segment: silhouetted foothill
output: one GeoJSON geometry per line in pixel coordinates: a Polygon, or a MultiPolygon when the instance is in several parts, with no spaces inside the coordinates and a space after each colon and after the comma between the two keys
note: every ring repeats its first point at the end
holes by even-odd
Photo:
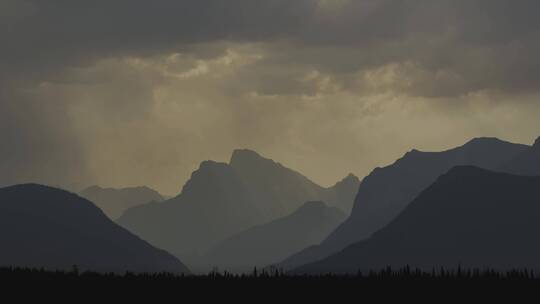
{"type": "Polygon", "coordinates": [[[422,152],[415,149],[407,153],[393,164],[383,168],[377,168],[370,174],[362,180],[355,201],[351,216],[334,231],[318,246],[312,246],[286,259],[281,265],[286,268],[295,267],[321,259],[344,248],[348,245],[366,238],[392,221],[419,193],[430,185],[442,174],[457,165],[472,165],[488,169],[496,169],[505,163],[528,150],[530,146],[508,143],[495,138],[476,138],[459,147],[444,152],[422,152]]]}
{"type": "Polygon", "coordinates": [[[59,189],[33,184],[24,184],[0,189],[0,266],[43,267],[49,269],[71,269],[75,264],[81,270],[125,272],[125,271],[142,272],[160,272],[189,273],[187,269],[178,259],[166,252],[156,248],[112,222],[104,213],[89,201],[74,194],[59,189]]]}
{"type": "Polygon", "coordinates": [[[540,177],[527,177],[489,171],[474,167],[457,167],[443,175],[411,202],[405,210],[386,227],[377,232],[369,239],[355,244],[320,261],[300,267],[294,272],[299,273],[340,273],[383,269],[388,266],[399,268],[407,266],[428,270],[435,268],[458,269],[486,268],[498,270],[521,269],[529,269],[540,270],[540,244],[536,241],[540,230],[540,177]]]}

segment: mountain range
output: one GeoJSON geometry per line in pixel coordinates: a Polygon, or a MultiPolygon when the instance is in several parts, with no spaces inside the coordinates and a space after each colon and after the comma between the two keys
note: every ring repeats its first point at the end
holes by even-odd
{"type": "Polygon", "coordinates": [[[108,272],[161,272],[190,273],[184,262],[195,272],[207,271],[215,266],[232,272],[243,272],[271,265],[298,273],[339,273],[374,270],[390,266],[397,268],[407,265],[429,270],[433,267],[487,267],[503,270],[519,267],[540,269],[536,259],[540,251],[534,240],[539,229],[540,193],[540,138],[531,146],[510,143],[493,138],[476,138],[459,147],[441,152],[410,151],[391,165],[374,170],[361,181],[352,174],[330,187],[321,187],[299,173],[249,150],[234,150],[229,163],[203,161],[176,197],[166,199],[148,187],[118,189],[90,187],[81,192],[81,196],[51,187],[29,184],[0,188],[0,266],[43,267],[49,269],[68,269],[76,265],[81,269],[108,272]],[[116,223],[109,219],[119,217],[116,223]]]}
{"type": "Polygon", "coordinates": [[[91,186],[79,192],[79,195],[91,201],[108,215],[113,220],[118,218],[122,215],[124,211],[132,207],[152,202],[159,202],[165,199],[156,191],[146,186],[122,188],[118,189],[114,188],[104,188],[97,186],[91,186]]]}
{"type": "Polygon", "coordinates": [[[366,177],[361,182],[350,217],[335,230],[319,245],[309,247],[291,256],[280,263],[280,267],[290,269],[319,260],[342,249],[351,244],[370,237],[373,233],[385,226],[406,208],[409,203],[440,176],[455,166],[470,165],[482,168],[496,170],[515,162],[528,162],[533,150],[537,148],[503,141],[495,138],[476,138],[459,147],[441,152],[423,152],[416,150],[410,151],[390,166],[375,169],[366,177]]]}
{"type": "Polygon", "coordinates": [[[358,179],[351,174],[333,187],[325,188],[314,183],[299,173],[249,150],[235,150],[229,164],[206,161],[195,171],[178,196],[166,201],[142,205],[129,209],[119,218],[117,222],[153,244],[174,254],[194,268],[207,266],[201,257],[224,240],[245,230],[289,215],[308,201],[323,201],[333,207],[349,208],[358,189],[358,179]]]}
{"type": "Polygon", "coordinates": [[[189,273],[188,269],[175,257],[164,251],[152,246],[113,222],[98,208],[89,201],[75,194],[58,189],[34,184],[23,184],[0,189],[0,266],[14,266],[44,268],[52,270],[66,270],[76,266],[80,269],[104,272],[160,272],[189,273]]]}
{"type": "Polygon", "coordinates": [[[458,269],[487,268],[503,271],[513,269],[540,269],[540,245],[537,240],[540,229],[540,177],[520,176],[490,171],[474,167],[456,167],[440,177],[409,204],[407,208],[387,226],[374,234],[371,238],[354,244],[339,252],[319,261],[299,267],[294,273],[348,273],[381,269],[386,267],[399,268],[408,266],[429,271],[434,268],[458,269]]]}

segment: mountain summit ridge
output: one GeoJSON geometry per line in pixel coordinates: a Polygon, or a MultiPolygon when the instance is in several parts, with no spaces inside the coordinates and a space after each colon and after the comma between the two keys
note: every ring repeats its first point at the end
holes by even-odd
{"type": "Polygon", "coordinates": [[[324,201],[331,207],[338,207],[348,214],[358,189],[359,180],[350,175],[333,187],[325,188],[318,185],[300,173],[284,166],[251,150],[237,149],[232,152],[230,164],[213,161],[203,161],[197,170],[193,172],[177,197],[163,202],[144,205],[127,210],[118,221],[123,226],[140,235],[157,246],[163,248],[176,255],[191,266],[197,264],[204,268],[200,259],[209,250],[225,239],[252,227],[282,218],[289,215],[308,201],[324,201]]]}

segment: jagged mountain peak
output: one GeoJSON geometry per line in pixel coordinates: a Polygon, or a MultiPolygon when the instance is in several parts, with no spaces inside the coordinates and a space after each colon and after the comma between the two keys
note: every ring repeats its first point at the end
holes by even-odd
{"type": "Polygon", "coordinates": [[[192,173],[190,178],[183,187],[182,193],[190,190],[197,189],[204,192],[205,185],[209,183],[215,184],[219,184],[222,182],[229,186],[233,185],[237,179],[237,175],[232,167],[225,163],[208,160],[200,163],[199,168],[192,173]]]}
{"type": "Polygon", "coordinates": [[[339,182],[337,183],[349,182],[353,182],[357,183],[359,182],[359,178],[355,175],[353,173],[349,173],[346,177],[339,182]]]}
{"type": "Polygon", "coordinates": [[[272,160],[262,156],[254,150],[246,149],[237,149],[233,151],[229,164],[233,167],[236,167],[248,164],[264,162],[269,163],[276,163],[272,160]]]}
{"type": "Polygon", "coordinates": [[[400,158],[395,162],[397,163],[401,162],[405,160],[415,159],[421,157],[423,154],[430,153],[428,152],[421,151],[417,149],[412,149],[404,154],[404,155],[400,158]]]}
{"type": "Polygon", "coordinates": [[[193,172],[194,173],[198,171],[205,170],[213,170],[217,169],[222,168],[222,169],[228,167],[228,165],[226,163],[218,162],[210,160],[205,160],[200,163],[198,170],[193,172]]]}

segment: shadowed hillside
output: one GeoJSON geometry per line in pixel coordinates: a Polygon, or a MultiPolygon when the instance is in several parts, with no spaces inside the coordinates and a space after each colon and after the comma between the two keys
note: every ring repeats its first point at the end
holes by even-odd
{"type": "Polygon", "coordinates": [[[535,142],[533,146],[527,149],[505,164],[499,169],[502,171],[522,175],[536,176],[540,176],[540,136],[535,142]]]}
{"type": "Polygon", "coordinates": [[[540,177],[527,177],[493,172],[473,167],[456,167],[441,177],[432,185],[424,191],[390,224],[376,233],[369,239],[350,246],[340,252],[322,260],[296,269],[294,273],[340,273],[382,269],[388,266],[398,268],[408,265],[412,268],[428,269],[443,267],[447,269],[456,269],[487,268],[499,270],[518,269],[527,269],[540,270],[540,245],[537,240],[540,229],[540,177]]]}
{"type": "Polygon", "coordinates": [[[164,271],[180,273],[188,273],[187,268],[173,256],[164,251],[155,248],[110,220],[106,215],[89,201],[74,194],[58,189],[32,184],[25,184],[0,189],[0,266],[44,267],[48,269],[71,269],[75,264],[81,269],[96,271],[112,271],[159,272],[164,271]]]}
{"type": "Polygon", "coordinates": [[[345,214],[335,207],[328,207],[322,202],[308,202],[289,216],[261,225],[252,228],[231,237],[220,244],[209,253],[204,259],[210,264],[225,270],[236,272],[250,272],[255,266],[260,268],[279,261],[296,252],[310,245],[317,244],[323,239],[340,223],[345,219],[345,214]]]}

